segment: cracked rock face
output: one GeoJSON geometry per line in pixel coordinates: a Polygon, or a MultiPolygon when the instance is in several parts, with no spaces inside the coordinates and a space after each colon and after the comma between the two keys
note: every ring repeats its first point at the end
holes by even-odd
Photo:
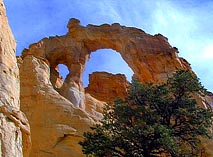
{"type": "Polygon", "coordinates": [[[65,35],[45,38],[29,46],[29,49],[25,49],[19,59],[21,88],[21,107],[30,122],[32,138],[32,149],[30,156],[48,157],[49,156],[62,156],[66,157],[73,156],[79,157],[84,156],[81,152],[81,147],[77,144],[82,138],[82,134],[92,125],[102,118],[102,109],[108,100],[112,101],[117,96],[125,97],[126,93],[127,82],[122,75],[116,75],[101,73],[92,74],[91,77],[95,77],[95,81],[91,81],[88,88],[85,91],[82,81],[82,77],[85,66],[91,53],[97,50],[106,48],[114,50],[118,52],[134,72],[134,78],[142,82],[150,82],[159,83],[165,81],[172,73],[178,69],[187,69],[191,70],[190,66],[185,59],[178,57],[178,50],[170,46],[166,37],[159,34],[154,36],[147,34],[140,29],[122,26],[118,24],[109,25],[105,24],[99,26],[93,25],[89,25],[85,27],[80,25],[80,21],[76,19],[71,19],[68,24],[68,33],[65,35]],[[63,82],[58,71],[58,64],[63,64],[67,66],[69,73],[63,82]],[[103,90],[109,86],[112,89],[103,90]],[[97,86],[98,82],[104,87],[97,86]],[[113,98],[109,93],[114,92],[113,98]],[[121,89],[126,91],[120,91],[121,89]]]}
{"type": "Polygon", "coordinates": [[[20,110],[20,101],[19,96],[20,92],[19,81],[19,74],[18,67],[16,61],[15,51],[16,45],[14,38],[9,27],[5,11],[5,8],[2,0],[0,0],[0,156],[5,157],[17,157],[28,156],[30,149],[31,145],[30,134],[30,129],[29,124],[24,114],[20,110]]]}

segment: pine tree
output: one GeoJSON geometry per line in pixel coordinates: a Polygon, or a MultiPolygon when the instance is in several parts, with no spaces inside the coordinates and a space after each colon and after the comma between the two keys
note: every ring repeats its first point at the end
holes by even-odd
{"type": "Polygon", "coordinates": [[[108,156],[119,157],[153,157],[165,154],[168,156],[177,157],[187,157],[198,156],[200,149],[200,138],[211,138],[211,133],[209,128],[212,127],[212,122],[213,114],[211,108],[204,108],[199,106],[193,97],[197,94],[201,94],[206,92],[196,76],[185,70],[179,70],[165,83],[160,85],[148,84],[144,85],[133,81],[129,90],[129,94],[126,100],[116,100],[113,106],[108,106],[104,111],[104,117],[100,124],[98,124],[93,127],[91,132],[87,132],[84,134],[85,140],[79,143],[83,149],[83,153],[89,156],[100,157],[108,156]]]}

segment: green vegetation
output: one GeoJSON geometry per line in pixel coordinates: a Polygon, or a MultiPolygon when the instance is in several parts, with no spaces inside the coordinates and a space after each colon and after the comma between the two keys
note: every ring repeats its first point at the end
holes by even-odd
{"type": "Polygon", "coordinates": [[[117,100],[114,105],[105,109],[104,113],[104,117],[100,124],[98,124],[92,128],[92,132],[87,132],[84,134],[85,140],[79,143],[83,149],[83,153],[89,156],[104,157],[104,156],[123,157],[153,157],[165,154],[174,157],[188,157],[197,156],[200,151],[200,138],[211,138],[211,134],[209,129],[212,125],[213,114],[211,109],[206,109],[198,106],[196,100],[192,97],[197,94],[201,94],[205,91],[197,77],[196,77],[188,71],[178,70],[166,83],[159,85],[150,84],[144,85],[137,82],[133,82],[129,91],[129,95],[125,101],[121,100],[117,100]]]}

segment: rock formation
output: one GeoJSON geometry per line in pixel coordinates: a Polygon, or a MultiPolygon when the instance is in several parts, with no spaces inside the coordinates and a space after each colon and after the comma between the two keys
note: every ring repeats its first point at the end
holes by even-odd
{"type": "Polygon", "coordinates": [[[2,0],[0,0],[0,157],[20,157],[24,156],[28,156],[30,149],[31,145],[30,136],[30,129],[29,124],[24,114],[20,110],[20,101],[19,96],[20,92],[19,81],[19,73],[15,55],[16,44],[14,38],[10,29],[8,23],[6,16],[4,5],[2,0]]]}
{"type": "Polygon", "coordinates": [[[89,75],[89,84],[87,88],[86,87],[85,92],[90,94],[97,99],[103,101],[108,102],[112,102],[116,99],[118,98],[122,98],[124,99],[127,95],[127,90],[130,84],[126,79],[125,75],[123,74],[118,74],[114,75],[106,72],[95,72],[89,75]]]}
{"type": "Polygon", "coordinates": [[[61,156],[66,157],[70,156],[74,156],[78,157],[83,156],[81,152],[81,148],[77,143],[82,139],[82,135],[84,131],[89,130],[90,125],[94,124],[94,120],[85,112],[81,109],[73,105],[70,101],[66,99],[57,92],[53,87],[50,81],[50,71],[48,61],[43,58],[39,58],[32,55],[26,55],[20,66],[21,92],[21,110],[25,112],[28,119],[30,123],[31,128],[32,140],[32,150],[30,154],[31,157],[61,156]]]}
{"type": "MultiPolygon", "coordinates": [[[[182,58],[178,57],[178,50],[170,46],[166,37],[159,34],[152,36],[139,29],[135,28],[122,26],[116,23],[111,25],[105,24],[99,26],[93,25],[89,25],[85,27],[80,25],[80,21],[76,19],[71,19],[68,24],[68,33],[65,35],[45,38],[36,43],[29,46],[29,49],[24,50],[21,57],[18,57],[18,63],[20,71],[20,89],[19,86],[19,77],[15,54],[15,42],[8,26],[3,6],[2,0],[0,0],[0,69],[1,73],[0,80],[0,124],[0,145],[1,147],[0,156],[18,157],[23,155],[33,157],[55,157],[59,156],[68,157],[79,157],[84,156],[78,143],[82,138],[83,132],[88,131],[92,125],[102,118],[102,110],[108,101],[112,101],[117,97],[125,97],[128,84],[124,76],[120,74],[114,75],[102,72],[96,73],[90,75],[90,83],[87,89],[84,89],[82,79],[83,72],[87,61],[91,53],[99,49],[109,48],[118,52],[134,72],[134,78],[136,78],[141,82],[150,82],[159,83],[165,81],[172,73],[178,69],[191,69],[187,61],[182,58]],[[58,64],[63,64],[68,67],[69,73],[63,82],[58,70],[58,64]],[[30,152],[30,132],[32,141],[32,148],[30,152]],[[20,92],[21,112],[19,105],[19,91],[20,92]],[[29,131],[28,119],[32,131],[29,131]],[[25,112],[27,120],[24,115],[21,111],[25,112]]],[[[212,96],[202,100],[208,106],[213,100],[212,96]]],[[[212,141],[204,142],[209,148],[211,154],[212,141]]]]}
{"type": "Polygon", "coordinates": [[[178,69],[190,69],[189,64],[183,59],[178,57],[177,53],[178,53],[177,49],[170,46],[166,38],[161,35],[152,36],[139,29],[122,26],[115,24],[110,25],[106,24],[99,26],[89,25],[86,27],[81,26],[79,20],[75,19],[71,19],[68,24],[69,32],[63,36],[57,36],[43,39],[37,43],[30,45],[29,49],[24,49],[22,56],[23,60],[28,55],[32,55],[38,58],[43,58],[48,61],[51,73],[51,80],[54,87],[58,86],[58,78],[60,78],[57,71],[57,65],[62,64],[66,65],[70,71],[61,88],[58,89],[59,93],[72,102],[76,107],[85,108],[84,99],[84,90],[82,82],[82,74],[84,70],[86,62],[93,51],[104,48],[109,48],[115,50],[120,53],[123,58],[134,72],[136,77],[142,82],[162,82],[173,72],[178,69]]]}
{"type": "Polygon", "coordinates": [[[143,82],[152,82],[157,83],[165,81],[169,75],[178,69],[187,69],[191,70],[190,66],[185,59],[178,57],[178,50],[170,46],[166,38],[159,34],[154,36],[150,35],[139,29],[112,24],[113,25],[104,24],[100,26],[90,25],[86,27],[80,25],[80,21],[76,19],[71,19],[68,24],[68,33],[63,36],[57,36],[43,39],[37,43],[30,45],[29,49],[25,49],[21,57],[23,61],[20,62],[21,90],[21,108],[26,114],[30,122],[32,137],[32,150],[30,156],[83,156],[77,143],[81,138],[83,132],[89,129],[89,127],[102,117],[101,112],[104,105],[107,104],[101,101],[111,101],[118,96],[122,97],[126,95],[126,88],[128,84],[123,75],[113,75],[105,73],[95,73],[90,76],[90,83],[86,91],[91,94],[85,94],[82,81],[82,75],[87,61],[91,53],[99,49],[109,48],[117,51],[127,63],[134,72],[134,77],[143,82]],[[58,64],[63,64],[68,67],[69,73],[63,83],[58,71],[58,64]],[[108,87],[112,87],[110,90],[108,87]]]}

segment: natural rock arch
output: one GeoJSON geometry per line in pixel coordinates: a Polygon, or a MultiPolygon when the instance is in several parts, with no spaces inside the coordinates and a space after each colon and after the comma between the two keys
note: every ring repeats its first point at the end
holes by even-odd
{"type": "Polygon", "coordinates": [[[85,93],[82,83],[82,75],[87,61],[91,52],[100,49],[107,48],[112,49],[120,53],[123,58],[134,72],[136,77],[142,82],[153,82],[157,83],[163,81],[174,71],[181,68],[190,70],[189,64],[183,59],[178,57],[176,48],[172,48],[169,44],[166,38],[161,35],[152,36],[138,29],[122,26],[115,24],[109,25],[105,24],[100,26],[89,25],[86,27],[81,26],[79,20],[71,19],[68,24],[69,32],[63,36],[57,36],[43,39],[37,43],[30,45],[29,49],[23,51],[20,67],[21,97],[21,108],[25,113],[30,123],[32,138],[32,147],[31,156],[47,156],[47,154],[53,156],[84,156],[78,143],[82,138],[83,132],[87,131],[95,122],[101,118],[101,113],[104,103],[85,93]],[[53,87],[54,83],[50,81],[57,72],[56,68],[58,64],[63,64],[67,66],[70,72],[60,90],[61,96],[53,87]],[[87,105],[85,108],[84,97],[87,105]]]}
{"type": "Polygon", "coordinates": [[[183,59],[178,57],[177,53],[178,53],[177,49],[170,46],[167,40],[167,38],[159,34],[152,36],[137,28],[126,27],[116,23],[111,25],[105,24],[99,26],[93,25],[87,25],[87,27],[81,26],[79,20],[71,18],[67,26],[69,30],[67,34],[63,36],[57,36],[43,39],[37,43],[30,45],[29,49],[24,49],[22,56],[23,58],[28,55],[32,55],[43,58],[48,60],[50,67],[52,73],[58,64],[63,64],[67,66],[70,72],[66,78],[60,92],[63,96],[67,98],[78,107],[80,106],[84,109],[83,100],[84,90],[82,82],[82,76],[86,63],[91,52],[105,48],[114,50],[120,53],[122,57],[133,71],[136,77],[142,82],[163,82],[168,76],[170,74],[179,68],[190,69],[189,64],[183,59]],[[74,96],[75,97],[70,96],[70,91],[74,96]],[[77,100],[81,99],[81,101],[77,100]]]}

